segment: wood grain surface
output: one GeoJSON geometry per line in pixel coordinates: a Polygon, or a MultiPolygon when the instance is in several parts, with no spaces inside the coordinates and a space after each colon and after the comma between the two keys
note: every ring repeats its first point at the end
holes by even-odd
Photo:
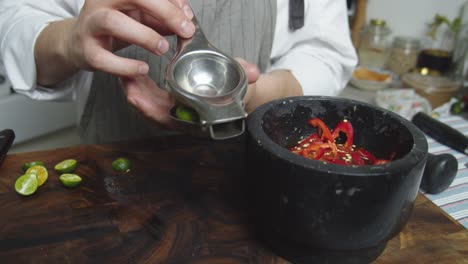
{"type": "MultiPolygon", "coordinates": [[[[178,136],[144,141],[105,145],[94,145],[9,155],[0,168],[0,263],[214,263],[218,264],[239,263],[288,263],[256,240],[245,212],[248,204],[243,193],[242,177],[244,169],[243,139],[219,142],[214,142],[178,136]],[[21,167],[26,161],[39,160],[44,161],[49,173],[49,180],[32,197],[23,197],[14,192],[14,182],[22,173],[21,167]],[[69,189],[62,186],[52,166],[66,158],[76,158],[79,164],[76,173],[83,178],[82,185],[74,189],[69,189]],[[132,170],[127,173],[117,173],[112,170],[111,161],[120,156],[128,157],[132,162],[132,170]]],[[[452,220],[424,196],[420,195],[410,221],[401,234],[391,240],[383,254],[377,259],[375,263],[468,263],[468,233],[463,227],[452,220]]]]}

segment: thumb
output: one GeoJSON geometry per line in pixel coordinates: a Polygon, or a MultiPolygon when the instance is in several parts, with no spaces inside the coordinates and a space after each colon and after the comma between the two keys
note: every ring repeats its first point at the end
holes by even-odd
{"type": "Polygon", "coordinates": [[[254,64],[252,64],[241,58],[236,58],[236,59],[241,65],[244,69],[246,73],[248,80],[249,84],[255,83],[258,79],[260,75],[260,71],[256,65],[254,64]]]}

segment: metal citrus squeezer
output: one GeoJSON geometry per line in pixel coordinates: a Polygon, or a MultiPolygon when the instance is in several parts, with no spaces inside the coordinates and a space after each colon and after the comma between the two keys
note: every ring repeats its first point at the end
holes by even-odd
{"type": "Polygon", "coordinates": [[[167,66],[165,79],[166,87],[175,98],[179,102],[195,110],[199,116],[199,124],[179,119],[174,115],[174,108],[171,112],[172,119],[180,124],[210,135],[214,139],[225,139],[241,135],[245,129],[245,119],[247,115],[244,109],[243,99],[248,83],[245,71],[237,61],[220,51],[207,40],[195,16],[192,20],[196,29],[192,38],[177,38],[177,52],[167,66]]]}

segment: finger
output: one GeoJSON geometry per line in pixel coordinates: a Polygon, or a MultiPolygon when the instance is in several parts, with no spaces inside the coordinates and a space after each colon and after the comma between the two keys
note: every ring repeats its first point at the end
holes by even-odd
{"type": "Polygon", "coordinates": [[[156,31],[160,34],[165,36],[175,34],[170,30],[172,29],[168,28],[166,24],[162,21],[158,20],[151,16],[145,13],[142,13],[140,17],[142,17],[141,18],[140,22],[145,25],[146,25],[156,31]]]}
{"type": "MultiPolygon", "coordinates": [[[[125,11],[123,13],[135,20],[155,30],[161,35],[170,35],[174,34],[166,25],[163,21],[158,20],[151,16],[137,9],[125,11]]],[[[181,7],[187,17],[191,20],[194,15],[191,8],[188,4],[184,4],[181,7]]],[[[183,3],[186,3],[186,0],[177,0],[183,3]]],[[[181,5],[178,2],[177,5],[181,5]]],[[[176,0],[171,0],[174,1],[176,0]]]]}
{"type": "Polygon", "coordinates": [[[256,65],[252,64],[241,58],[236,58],[236,59],[241,65],[244,69],[246,73],[249,83],[250,84],[256,82],[260,76],[260,71],[256,65]]]}
{"type": "Polygon", "coordinates": [[[191,7],[187,1],[188,0],[171,0],[169,1],[178,7],[183,11],[187,18],[191,20],[194,16],[193,11],[191,7]]]}
{"type": "Polygon", "coordinates": [[[105,72],[119,76],[130,77],[135,77],[147,74],[149,70],[149,66],[145,63],[141,61],[125,58],[120,57],[114,54],[103,48],[96,43],[90,44],[90,46],[84,54],[86,61],[91,68],[91,69],[105,72]]]}
{"type": "MultiPolygon", "coordinates": [[[[159,125],[165,126],[170,123],[168,114],[165,114],[164,111],[157,108],[156,105],[152,105],[148,103],[148,99],[145,95],[144,89],[160,89],[152,86],[151,84],[149,88],[141,87],[146,85],[141,79],[137,78],[138,79],[122,79],[125,94],[126,94],[128,102],[136,108],[140,112],[146,117],[155,122],[159,125]]],[[[163,109],[166,107],[168,106],[163,106],[163,109]]]]}
{"type": "Polygon", "coordinates": [[[136,21],[151,28],[161,35],[169,35],[173,34],[167,26],[162,22],[145,13],[144,13],[137,9],[135,9],[131,10],[123,11],[124,14],[136,21]]]}
{"type": "Polygon", "coordinates": [[[251,84],[247,86],[246,94],[244,96],[243,101],[247,108],[249,103],[255,95],[256,91],[256,86],[255,84],[251,84]]]}
{"type": "Polygon", "coordinates": [[[179,8],[182,9],[182,8],[186,3],[186,1],[182,0],[169,0],[170,2],[179,8]]]}
{"type": "MultiPolygon", "coordinates": [[[[183,10],[173,3],[167,0],[159,0],[156,5],[154,0],[134,0],[134,5],[140,9],[147,14],[158,20],[163,24],[167,26],[172,32],[182,37],[187,38],[191,37],[195,31],[195,28],[193,24],[190,19],[188,19],[183,10]]],[[[117,9],[122,8],[130,8],[128,5],[128,0],[117,0],[114,5],[117,9]]]]}
{"type": "Polygon", "coordinates": [[[166,53],[169,48],[169,44],[165,38],[152,29],[138,22],[119,11],[115,10],[105,10],[98,13],[91,22],[90,25],[92,32],[99,32],[99,34],[110,35],[117,38],[122,41],[140,46],[153,53],[161,55],[166,53]]]}
{"type": "Polygon", "coordinates": [[[171,127],[171,120],[169,114],[170,109],[173,107],[175,102],[169,93],[159,88],[152,79],[147,76],[131,79],[122,79],[125,93],[129,102],[148,118],[165,127],[171,127]]]}

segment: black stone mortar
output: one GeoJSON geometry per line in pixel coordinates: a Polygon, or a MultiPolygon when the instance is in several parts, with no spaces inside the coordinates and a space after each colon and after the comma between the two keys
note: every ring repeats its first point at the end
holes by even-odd
{"type": "Polygon", "coordinates": [[[400,116],[381,108],[358,101],[332,97],[302,96],[273,101],[259,107],[248,117],[247,124],[248,130],[246,179],[251,216],[259,236],[275,253],[295,263],[367,263],[377,258],[385,248],[387,241],[399,233],[407,222],[417,196],[428,154],[428,146],[425,136],[410,122],[400,116]],[[380,159],[394,157],[392,161],[383,165],[349,166],[328,163],[305,158],[290,152],[287,148],[294,146],[303,138],[318,131],[307,124],[307,120],[314,117],[322,119],[328,127],[334,128],[338,122],[346,119],[350,121],[354,129],[354,144],[359,147],[364,147],[380,159]]]}

